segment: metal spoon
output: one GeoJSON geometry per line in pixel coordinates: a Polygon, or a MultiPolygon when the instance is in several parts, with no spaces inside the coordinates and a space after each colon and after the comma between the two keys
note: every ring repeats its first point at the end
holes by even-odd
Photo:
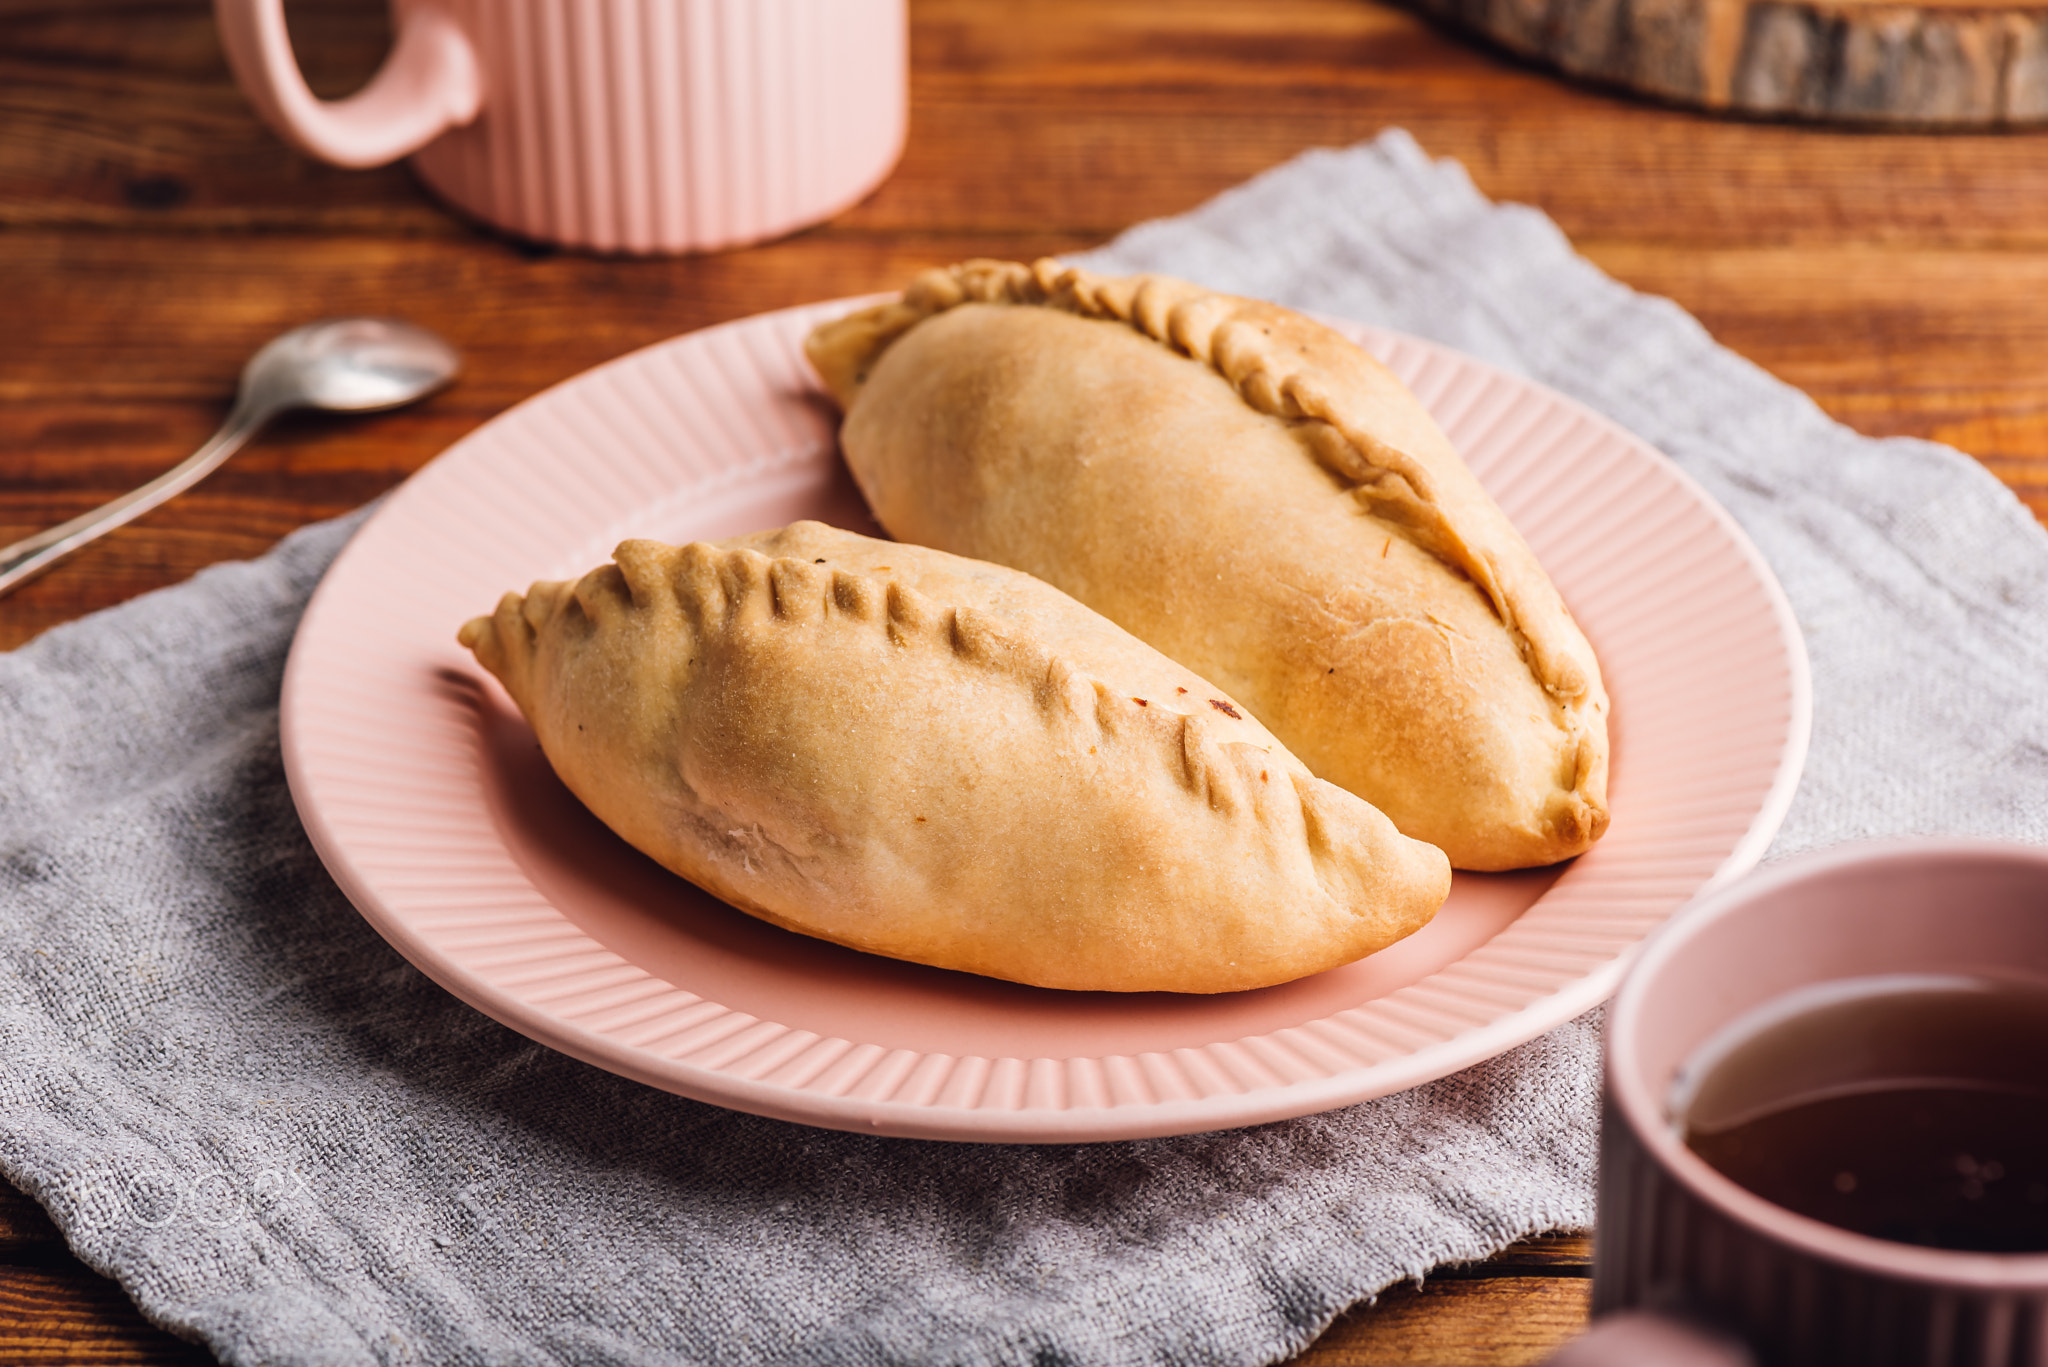
{"type": "Polygon", "coordinates": [[[87,513],[0,550],[0,595],[97,538],[169,500],[211,473],[273,418],[288,410],[306,408],[345,412],[376,412],[409,404],[450,382],[461,365],[454,349],[429,331],[394,319],[346,318],[314,322],[284,333],[260,349],[244,367],[233,408],[219,431],[193,455],[161,476],[87,513]]]}

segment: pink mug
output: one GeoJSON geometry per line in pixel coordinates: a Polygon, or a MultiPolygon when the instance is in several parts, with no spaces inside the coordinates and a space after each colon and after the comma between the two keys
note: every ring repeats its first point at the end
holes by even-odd
{"type": "Polygon", "coordinates": [[[216,17],[237,80],[270,126],[303,152],[346,167],[376,166],[412,155],[417,172],[436,193],[464,212],[515,235],[596,251],[650,254],[709,250],[765,239],[822,220],[860,200],[886,177],[900,155],[907,122],[907,20],[904,0],[393,0],[395,48],[370,83],[350,98],[324,102],[309,91],[290,46],[281,0],[215,0],[216,17]]]}
{"type": "Polygon", "coordinates": [[[1759,1360],[1768,1367],[2048,1367],[2048,1253],[1981,1253],[1917,1246],[1852,1232],[1777,1206],[1725,1177],[1685,1145],[1669,1112],[1677,1072],[1719,1031],[1758,1008],[1819,984],[1902,974],[2021,980],[2048,987],[2048,849],[1983,841],[1947,840],[1849,846],[1773,865],[1691,904],[1644,947],[1609,1012],[1596,1236],[1593,1332],[1554,1358],[1554,1367],[1655,1367],[1759,1360]]]}

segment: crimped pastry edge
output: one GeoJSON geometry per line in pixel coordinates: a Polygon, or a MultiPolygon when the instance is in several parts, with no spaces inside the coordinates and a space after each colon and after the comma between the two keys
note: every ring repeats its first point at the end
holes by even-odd
{"type": "Polygon", "coordinates": [[[532,703],[528,676],[541,632],[552,618],[615,575],[631,606],[642,611],[658,597],[681,608],[686,562],[696,558],[714,579],[720,598],[696,606],[706,616],[737,617],[750,599],[766,608],[760,619],[780,623],[819,620],[847,629],[880,627],[898,647],[944,649],[970,667],[1007,677],[1045,709],[1064,708],[1075,721],[1092,721],[1100,739],[1139,727],[1154,734],[1153,754],[1178,758],[1162,766],[1188,793],[1233,819],[1246,804],[1236,793],[1235,768],[1222,759],[1222,744],[1246,744],[1262,750],[1297,786],[1314,775],[1227,693],[1211,683],[1201,700],[1238,721],[1252,721],[1256,733],[1242,738],[1221,738],[1203,712],[1178,708],[1175,700],[1127,698],[1098,673],[1069,658],[1032,626],[974,606],[946,601],[897,578],[883,578],[838,566],[825,570],[798,556],[772,555],[751,547],[699,542],[676,545],[631,538],[614,549],[612,561],[572,580],[534,582],[525,593],[507,592],[493,613],[469,619],[458,631],[457,641],[506,686],[524,713],[532,703]]]}

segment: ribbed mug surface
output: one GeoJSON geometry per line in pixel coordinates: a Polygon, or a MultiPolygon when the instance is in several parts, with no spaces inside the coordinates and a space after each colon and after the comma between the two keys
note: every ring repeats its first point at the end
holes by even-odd
{"type": "Polygon", "coordinates": [[[2048,1254],[1971,1253],[1919,1247],[1856,1234],[1789,1212],[1736,1185],[1684,1146],[1667,1106],[1675,1070],[1718,1028],[1790,991],[1825,981],[1903,973],[2048,980],[2048,850],[1989,842],[1917,841],[1823,852],[1772,866],[1691,905],[1645,947],[1609,1013],[1596,1235],[1594,1314],[1638,1308],[1704,1317],[1744,1336],[1765,1367],[2048,1367],[2048,1254]]]}
{"type": "Polygon", "coordinates": [[[907,24],[903,0],[395,0],[398,19],[429,2],[451,14],[469,38],[484,76],[482,110],[473,123],[449,130],[414,155],[414,165],[430,187],[461,210],[517,235],[598,251],[662,253],[715,249],[768,238],[825,218],[857,201],[884,178],[899,156],[906,128],[907,24]]]}

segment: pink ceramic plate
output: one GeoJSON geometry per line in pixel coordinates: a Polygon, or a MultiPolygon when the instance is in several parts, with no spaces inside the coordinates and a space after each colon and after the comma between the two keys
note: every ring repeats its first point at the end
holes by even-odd
{"type": "Polygon", "coordinates": [[[285,676],[282,729],[290,786],[315,845],[353,904],[412,962],[476,1008],[552,1047],[646,1083],[730,1107],[824,1126],[961,1140],[1078,1141],[1195,1132],[1305,1114],[1410,1087],[1495,1055],[1604,1000],[1638,941],[1692,894],[1756,862],[1787,807],[1807,741],[1809,694],[1802,646],[1781,589],[1734,523],[1659,453],[1572,402],[1436,346],[1377,330],[1355,329],[1435,413],[1549,568],[1598,651],[1614,703],[1613,827],[1596,849],[1565,869],[1458,878],[1448,905],[1423,932],[1365,961],[1281,987],[1217,997],[1062,993],[872,957],[755,922],[674,878],[613,837],[554,780],[521,717],[453,639],[458,625],[534,579],[580,575],[629,535],[677,541],[722,537],[809,517],[876,532],[834,449],[835,416],[801,356],[800,338],[844,302],[766,315],[683,337],[617,360],[535,397],[464,439],[394,494],[333,565],[304,618],[285,676]]]}

